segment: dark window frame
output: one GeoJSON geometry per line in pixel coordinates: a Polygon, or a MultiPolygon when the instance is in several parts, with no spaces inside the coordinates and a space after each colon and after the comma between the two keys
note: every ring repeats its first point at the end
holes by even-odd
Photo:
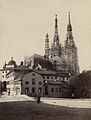
{"type": "Polygon", "coordinates": [[[55,92],[58,92],[58,88],[55,88],[55,92]]]}
{"type": "Polygon", "coordinates": [[[29,81],[25,81],[25,84],[28,85],[29,83],[29,81]]]}
{"type": "Polygon", "coordinates": [[[42,85],[42,83],[43,82],[39,81],[39,85],[42,85]]]}
{"type": "Polygon", "coordinates": [[[32,85],[35,85],[36,83],[36,79],[34,78],[32,78],[32,85]]]}
{"type": "Polygon", "coordinates": [[[51,92],[53,93],[54,92],[54,88],[51,88],[51,92]]]}
{"type": "Polygon", "coordinates": [[[35,91],[35,87],[32,87],[32,92],[34,95],[35,91]]]}

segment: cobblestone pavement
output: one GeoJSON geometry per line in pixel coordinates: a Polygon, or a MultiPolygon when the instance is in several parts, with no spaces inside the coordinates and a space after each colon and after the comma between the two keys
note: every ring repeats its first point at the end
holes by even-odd
{"type": "Polygon", "coordinates": [[[66,99],[48,98],[41,98],[41,103],[37,104],[36,100],[35,99],[24,95],[20,96],[19,95],[15,96],[9,96],[5,95],[0,98],[0,120],[91,120],[91,109],[90,107],[86,107],[90,105],[91,101],[90,99],[80,99],[82,100],[76,99],[66,99]],[[82,108],[80,108],[83,104],[85,106],[82,108]],[[71,107],[71,102],[74,105],[72,106],[71,107]],[[79,106],[80,106],[79,109],[78,106],[79,106]]]}

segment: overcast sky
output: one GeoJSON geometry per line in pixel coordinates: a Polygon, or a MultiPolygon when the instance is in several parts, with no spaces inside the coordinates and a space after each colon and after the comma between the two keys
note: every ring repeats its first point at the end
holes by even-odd
{"type": "Polygon", "coordinates": [[[17,63],[19,64],[21,60],[25,59],[24,58],[24,55],[28,55],[30,56],[35,53],[39,54],[44,55],[44,45],[45,37],[46,33],[49,33],[50,44],[51,44],[53,40],[54,30],[54,24],[55,14],[59,15],[58,16],[59,33],[60,37],[60,43],[64,45],[64,40],[66,39],[66,35],[67,31],[66,30],[68,22],[68,13],[70,10],[71,14],[71,20],[73,28],[73,34],[76,45],[78,48],[78,54],[80,70],[86,70],[90,69],[91,63],[91,0],[0,0],[0,66],[2,66],[6,60],[6,62],[8,62],[12,56],[13,56],[17,63]]]}

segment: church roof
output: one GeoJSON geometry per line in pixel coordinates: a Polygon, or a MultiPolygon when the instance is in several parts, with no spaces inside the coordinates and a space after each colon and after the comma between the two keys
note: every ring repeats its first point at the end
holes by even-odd
{"type": "Polygon", "coordinates": [[[46,57],[38,54],[34,54],[30,57],[37,58],[38,58],[42,60],[49,60],[47,59],[46,58],[46,57]]]}

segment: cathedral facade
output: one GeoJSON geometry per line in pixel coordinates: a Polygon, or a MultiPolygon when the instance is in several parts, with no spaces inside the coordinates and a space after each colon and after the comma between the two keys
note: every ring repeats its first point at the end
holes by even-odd
{"type": "Polygon", "coordinates": [[[51,47],[49,47],[49,36],[50,35],[46,34],[45,43],[45,54],[46,56],[52,63],[53,64],[55,65],[57,70],[65,72],[69,72],[74,75],[77,75],[79,72],[78,58],[77,51],[77,47],[76,47],[72,31],[72,27],[70,17],[70,12],[68,15],[69,22],[68,20],[67,30],[66,39],[63,47],[60,43],[58,29],[58,23],[57,14],[55,17],[55,29],[54,33],[53,42],[51,45],[51,47]]]}

